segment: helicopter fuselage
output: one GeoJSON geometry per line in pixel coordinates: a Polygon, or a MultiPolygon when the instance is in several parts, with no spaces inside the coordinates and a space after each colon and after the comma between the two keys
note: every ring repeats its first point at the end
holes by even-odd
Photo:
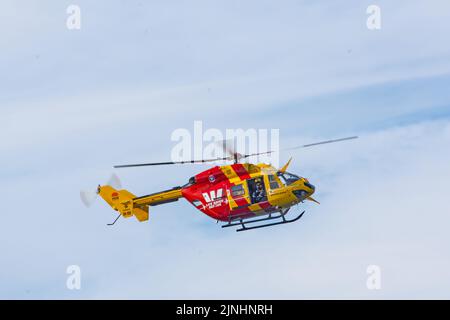
{"type": "Polygon", "coordinates": [[[256,165],[248,163],[217,166],[202,172],[191,178],[189,183],[181,188],[181,195],[199,210],[214,219],[222,221],[229,221],[231,217],[249,218],[253,216],[277,212],[295,205],[309,197],[314,193],[315,189],[306,179],[286,172],[281,173],[271,166],[266,164],[260,164],[256,165]]]}

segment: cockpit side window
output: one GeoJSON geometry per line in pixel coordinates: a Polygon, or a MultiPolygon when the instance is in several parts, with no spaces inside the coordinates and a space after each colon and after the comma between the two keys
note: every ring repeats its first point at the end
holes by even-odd
{"type": "Polygon", "coordinates": [[[280,187],[280,186],[277,180],[274,175],[268,175],[269,182],[270,188],[271,190],[276,189],[280,187]]]}
{"type": "Polygon", "coordinates": [[[278,173],[279,176],[286,185],[289,185],[300,179],[300,177],[294,174],[292,174],[288,172],[283,172],[285,173],[278,173]]]}
{"type": "Polygon", "coordinates": [[[239,185],[235,185],[231,187],[231,193],[232,197],[236,197],[243,196],[245,193],[243,186],[241,184],[239,185]]]}

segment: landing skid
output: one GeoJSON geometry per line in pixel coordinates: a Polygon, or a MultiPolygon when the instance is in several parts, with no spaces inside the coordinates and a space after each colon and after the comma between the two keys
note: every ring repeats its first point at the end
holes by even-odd
{"type": "Polygon", "coordinates": [[[241,228],[235,230],[238,232],[267,227],[295,222],[301,218],[306,211],[301,212],[298,216],[292,219],[286,219],[285,216],[290,209],[277,213],[272,213],[263,218],[258,219],[254,219],[254,217],[248,218],[240,218],[230,219],[227,224],[223,225],[222,224],[222,228],[237,226],[241,226],[241,228]],[[277,219],[280,221],[260,225],[252,226],[246,226],[249,224],[266,221],[273,220],[277,219]]]}

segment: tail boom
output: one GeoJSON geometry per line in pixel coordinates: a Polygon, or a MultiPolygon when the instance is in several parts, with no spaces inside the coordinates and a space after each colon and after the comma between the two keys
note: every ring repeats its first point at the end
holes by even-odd
{"type": "Polygon", "coordinates": [[[177,187],[172,189],[152,194],[140,197],[138,197],[126,190],[117,190],[108,185],[98,187],[98,193],[112,208],[120,213],[124,218],[128,218],[134,215],[140,222],[147,221],[149,218],[149,207],[175,201],[182,197],[181,191],[181,187],[177,187]]]}

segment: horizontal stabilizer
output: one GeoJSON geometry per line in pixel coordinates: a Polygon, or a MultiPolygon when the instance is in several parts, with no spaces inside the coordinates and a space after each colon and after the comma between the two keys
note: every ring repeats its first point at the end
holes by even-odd
{"type": "Polygon", "coordinates": [[[103,199],[115,210],[119,212],[124,218],[128,218],[134,215],[137,219],[141,222],[148,220],[149,216],[149,206],[145,205],[135,206],[133,199],[136,198],[133,194],[126,190],[117,190],[110,186],[106,185],[98,188],[98,192],[103,199]]]}

